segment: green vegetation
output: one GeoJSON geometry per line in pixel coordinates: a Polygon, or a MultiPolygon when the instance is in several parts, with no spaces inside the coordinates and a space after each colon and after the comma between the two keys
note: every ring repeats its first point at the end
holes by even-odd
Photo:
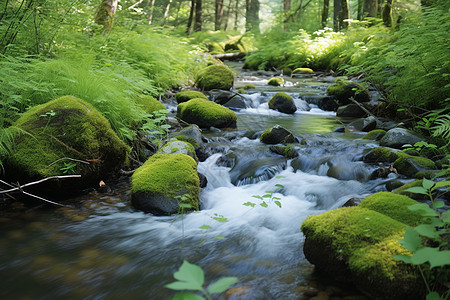
{"type": "Polygon", "coordinates": [[[386,131],[381,129],[377,129],[369,132],[362,137],[362,139],[377,140],[379,140],[385,135],[386,131]]]}
{"type": "Polygon", "coordinates": [[[234,80],[234,76],[232,72],[229,68],[224,65],[212,65],[201,70],[197,73],[195,82],[198,87],[203,90],[219,89],[228,90],[232,88],[234,80]]]}
{"type": "Polygon", "coordinates": [[[202,92],[196,91],[183,91],[176,94],[176,99],[177,103],[187,102],[188,101],[195,98],[202,98],[206,100],[208,100],[208,99],[202,92]]]}
{"type": "Polygon", "coordinates": [[[267,83],[268,85],[275,86],[282,86],[284,83],[284,79],[280,77],[274,77],[270,79],[269,79],[267,83]]]}
{"type": "Polygon", "coordinates": [[[217,128],[232,127],[236,126],[237,117],[235,113],[229,109],[211,101],[200,98],[196,98],[186,102],[180,103],[177,107],[177,116],[185,122],[198,125],[199,127],[208,128],[212,126],[217,128]]]}
{"type": "Polygon", "coordinates": [[[361,84],[345,80],[340,78],[335,80],[335,83],[329,86],[326,91],[328,95],[336,97],[336,98],[340,103],[345,104],[350,103],[349,99],[352,98],[358,102],[366,102],[370,100],[369,94],[367,89],[361,85],[361,84]]]}

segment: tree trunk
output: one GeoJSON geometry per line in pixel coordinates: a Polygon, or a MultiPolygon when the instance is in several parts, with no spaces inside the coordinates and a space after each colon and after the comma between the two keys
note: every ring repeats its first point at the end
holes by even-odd
{"type": "Polygon", "coordinates": [[[325,28],[327,24],[327,22],[329,11],[329,0],[324,0],[324,4],[323,7],[321,23],[323,28],[325,28]]]}
{"type": "Polygon", "coordinates": [[[187,28],[186,32],[189,36],[192,32],[193,28],[192,24],[193,25],[195,13],[196,0],[191,0],[191,6],[190,11],[187,28]]]}
{"type": "Polygon", "coordinates": [[[112,27],[114,19],[114,18],[119,0],[102,0],[101,4],[100,5],[97,10],[95,18],[96,23],[103,26],[103,29],[105,33],[109,32],[112,27]]]}
{"type": "Polygon", "coordinates": [[[152,24],[153,14],[154,10],[155,0],[151,0],[150,7],[150,9],[148,19],[148,24],[150,25],[152,24]]]}
{"type": "Polygon", "coordinates": [[[364,0],[358,0],[357,13],[357,20],[362,20],[364,15],[363,14],[364,4],[364,0]]]}
{"type": "Polygon", "coordinates": [[[232,29],[236,30],[238,29],[238,25],[239,9],[239,0],[236,0],[235,11],[235,17],[234,28],[232,29]]]}
{"type": "Polygon", "coordinates": [[[383,8],[382,14],[383,22],[386,27],[392,27],[393,22],[392,15],[392,8],[393,0],[387,0],[387,1],[383,8]]]}
{"type": "Polygon", "coordinates": [[[246,0],[246,31],[252,31],[256,33],[260,33],[259,26],[259,0],[246,0]]]}
{"type": "Polygon", "coordinates": [[[194,30],[195,32],[203,30],[202,29],[202,0],[195,0],[195,17],[194,30]]]}
{"type": "Polygon", "coordinates": [[[378,13],[378,0],[365,0],[364,5],[363,13],[364,17],[377,17],[378,13]]]}
{"type": "Polygon", "coordinates": [[[215,31],[220,30],[222,24],[223,18],[223,14],[224,8],[223,1],[225,0],[215,0],[215,31]]]}
{"type": "Polygon", "coordinates": [[[163,25],[166,25],[168,17],[171,4],[173,0],[169,0],[169,1],[166,7],[164,14],[163,21],[163,25]]]}
{"type": "Polygon", "coordinates": [[[232,12],[232,0],[230,0],[229,3],[226,15],[225,14],[224,25],[224,31],[226,31],[228,27],[228,24],[230,16],[232,12]]]}
{"type": "Polygon", "coordinates": [[[348,0],[334,0],[334,31],[338,31],[348,25],[344,20],[350,18],[349,11],[348,0]]]}
{"type": "Polygon", "coordinates": [[[178,4],[175,20],[175,26],[178,26],[179,24],[179,15],[181,8],[181,7],[183,0],[179,0],[178,3],[178,4]]]}
{"type": "Polygon", "coordinates": [[[289,13],[291,9],[291,0],[283,0],[283,6],[284,18],[285,22],[284,29],[286,31],[288,31],[288,24],[287,24],[289,17],[289,13]]]}

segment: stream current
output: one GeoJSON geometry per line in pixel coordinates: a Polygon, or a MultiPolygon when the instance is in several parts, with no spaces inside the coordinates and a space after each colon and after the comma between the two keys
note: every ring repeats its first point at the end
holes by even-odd
{"type": "Polygon", "coordinates": [[[181,216],[159,217],[137,211],[130,206],[130,181],[128,177],[115,184],[111,193],[92,192],[73,200],[77,207],[22,213],[18,218],[0,218],[0,299],[170,299],[174,293],[162,286],[173,281],[173,274],[185,260],[203,267],[208,284],[223,276],[236,276],[240,280],[229,292],[219,295],[219,299],[294,299],[301,296],[298,287],[306,285],[310,279],[313,267],[306,261],[302,250],[304,238],[300,230],[301,223],[307,216],[340,207],[352,197],[361,198],[378,191],[384,191],[386,182],[395,178],[369,179],[375,167],[362,162],[363,150],[377,146],[374,142],[361,139],[362,133],[338,133],[332,131],[347,121],[336,118],[334,112],[322,111],[310,102],[324,96],[327,87],[335,78],[286,78],[285,87],[267,87],[268,77],[240,71],[235,85],[253,84],[257,87],[245,95],[247,108],[236,111],[238,118],[236,130],[203,132],[208,139],[207,151],[212,155],[198,165],[199,172],[207,176],[208,183],[201,193],[201,211],[181,216]],[[299,157],[288,159],[269,150],[269,145],[262,144],[258,137],[261,131],[278,124],[295,134],[302,142],[296,145],[299,157]],[[286,115],[268,109],[267,102],[274,93],[280,91],[286,92],[294,97],[298,110],[294,115],[286,115]],[[280,198],[281,207],[266,198],[267,207],[260,206],[261,200],[254,197],[263,195],[272,190],[274,197],[280,198]],[[255,203],[254,207],[243,204],[248,202],[255,203]]]}

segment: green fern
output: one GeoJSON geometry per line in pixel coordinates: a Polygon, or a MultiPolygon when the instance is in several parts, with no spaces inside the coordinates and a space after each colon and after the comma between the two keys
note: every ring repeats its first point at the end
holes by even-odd
{"type": "Polygon", "coordinates": [[[446,114],[447,115],[440,116],[435,122],[436,125],[431,128],[433,137],[440,137],[445,141],[447,141],[446,146],[450,145],[450,115],[446,114]]]}
{"type": "Polygon", "coordinates": [[[3,164],[4,160],[13,150],[16,138],[25,133],[23,130],[15,126],[11,126],[7,128],[0,128],[0,171],[2,171],[3,173],[4,168],[3,164]]]}

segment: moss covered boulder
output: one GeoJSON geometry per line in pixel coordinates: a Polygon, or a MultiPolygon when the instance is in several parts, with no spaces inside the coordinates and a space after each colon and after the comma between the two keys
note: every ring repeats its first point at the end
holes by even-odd
{"type": "Polygon", "coordinates": [[[167,112],[166,106],[153,97],[149,95],[140,95],[137,100],[137,102],[147,114],[152,114],[157,111],[163,111],[167,112]]]}
{"type": "Polygon", "coordinates": [[[310,68],[297,68],[292,71],[292,75],[305,74],[314,74],[314,71],[310,68]]]}
{"type": "Polygon", "coordinates": [[[301,229],[306,238],[304,248],[306,258],[315,265],[317,269],[341,281],[354,283],[361,290],[375,299],[423,299],[426,290],[418,270],[413,266],[394,259],[393,256],[398,254],[411,255],[397,240],[402,238],[407,224],[414,225],[419,221],[419,217],[408,213],[407,207],[417,202],[407,197],[386,193],[378,193],[364,199],[360,205],[355,207],[346,207],[332,210],[320,215],[310,216],[303,222],[301,229]]]}
{"type": "Polygon", "coordinates": [[[199,98],[195,98],[186,102],[180,103],[177,107],[177,117],[186,122],[191,124],[195,124],[202,128],[216,127],[217,128],[225,128],[229,127],[232,128],[236,127],[237,116],[233,111],[211,101],[199,98]]]}
{"type": "Polygon", "coordinates": [[[181,91],[183,92],[179,92],[175,95],[177,103],[187,102],[188,101],[195,98],[202,98],[206,100],[208,100],[208,98],[202,92],[196,91],[181,91]]]}
{"type": "Polygon", "coordinates": [[[193,158],[198,163],[198,159],[195,152],[194,146],[190,143],[189,142],[176,139],[169,141],[160,148],[157,152],[157,153],[162,154],[184,154],[188,155],[193,158]]]}
{"type": "Polygon", "coordinates": [[[29,133],[21,136],[16,142],[17,143],[12,154],[7,160],[7,175],[18,178],[22,182],[33,179],[38,179],[51,176],[69,174],[82,174],[82,183],[87,184],[96,183],[110,172],[118,169],[126,163],[129,149],[115,134],[106,118],[91,105],[73,96],[65,96],[32,108],[25,113],[14,124],[29,133]],[[87,163],[82,163],[71,159],[81,160],[87,163]]]}
{"type": "Polygon", "coordinates": [[[281,155],[289,159],[294,158],[299,156],[298,152],[296,151],[296,147],[293,145],[289,145],[285,146],[271,146],[270,149],[271,152],[281,155]]]}
{"type": "Polygon", "coordinates": [[[386,131],[381,129],[375,129],[370,131],[362,137],[362,139],[375,140],[380,140],[386,133],[386,131]]]}
{"type": "Polygon", "coordinates": [[[274,77],[270,79],[269,79],[267,83],[268,85],[275,86],[280,86],[284,84],[284,79],[280,77],[274,77]]]}
{"type": "Polygon", "coordinates": [[[293,143],[296,143],[297,141],[293,134],[286,129],[279,125],[276,125],[266,130],[261,134],[260,139],[261,142],[267,144],[293,143]]]}
{"type": "Polygon", "coordinates": [[[394,168],[396,168],[399,173],[411,177],[422,178],[423,176],[418,177],[417,173],[425,171],[431,171],[436,169],[436,165],[433,161],[425,157],[413,156],[400,152],[397,158],[394,162],[394,168]]]}
{"type": "Polygon", "coordinates": [[[269,100],[268,104],[270,109],[277,110],[283,113],[292,114],[297,110],[297,108],[291,96],[285,93],[281,92],[280,92],[278,93],[277,93],[269,100]]]}
{"type": "Polygon", "coordinates": [[[203,90],[207,90],[218,89],[228,90],[232,88],[234,80],[234,76],[231,70],[227,67],[223,65],[211,65],[202,70],[198,72],[195,82],[198,87],[203,90]]]}
{"type": "Polygon", "coordinates": [[[191,157],[184,154],[155,154],[148,159],[144,164],[135,171],[132,177],[132,203],[134,207],[145,212],[149,212],[158,215],[170,215],[178,212],[180,208],[179,203],[182,202],[190,206],[190,210],[194,210],[199,208],[198,200],[200,189],[200,183],[197,171],[197,162],[191,157]]]}
{"type": "Polygon", "coordinates": [[[376,147],[365,154],[363,158],[364,161],[370,163],[383,162],[387,162],[391,163],[398,159],[398,155],[399,151],[397,150],[392,149],[383,147],[376,147]]]}
{"type": "Polygon", "coordinates": [[[342,79],[336,79],[334,84],[329,86],[326,91],[329,96],[334,96],[339,102],[339,103],[344,105],[351,103],[350,98],[352,98],[358,102],[366,102],[370,101],[370,98],[368,90],[360,84],[358,83],[342,79]]]}

